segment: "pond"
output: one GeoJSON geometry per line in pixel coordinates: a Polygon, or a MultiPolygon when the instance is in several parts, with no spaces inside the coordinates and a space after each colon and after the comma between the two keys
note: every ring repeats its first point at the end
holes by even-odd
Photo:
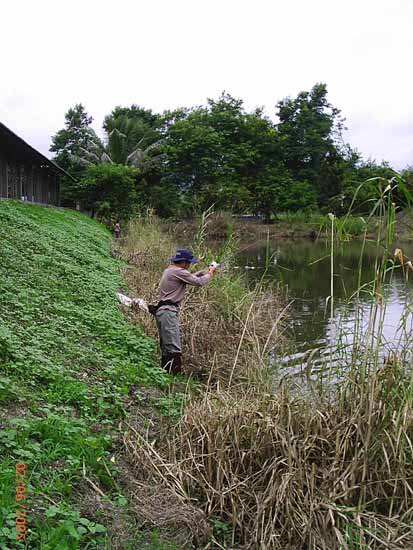
{"type": "MultiPolygon", "coordinates": [[[[299,366],[313,349],[318,348],[315,363],[322,362],[323,356],[336,354],[337,348],[350,347],[354,340],[355,318],[359,319],[360,332],[366,334],[374,312],[375,318],[369,334],[372,344],[379,333],[381,353],[386,354],[393,353],[400,349],[413,349],[412,333],[413,271],[408,281],[400,267],[395,268],[386,279],[380,293],[383,297],[379,309],[371,291],[376,269],[377,247],[373,242],[362,243],[356,240],[334,245],[333,264],[334,299],[332,305],[329,298],[331,291],[331,270],[330,243],[326,241],[297,240],[293,241],[280,239],[269,243],[270,261],[266,260],[266,243],[257,243],[241,250],[237,256],[239,269],[245,269],[249,277],[256,280],[262,277],[267,264],[267,276],[281,282],[292,304],[289,310],[287,325],[288,336],[294,343],[294,352],[280,361],[289,366],[299,366]],[[360,285],[365,285],[362,292],[356,293],[360,285]]],[[[398,245],[408,257],[412,258],[413,244],[398,245]]]]}

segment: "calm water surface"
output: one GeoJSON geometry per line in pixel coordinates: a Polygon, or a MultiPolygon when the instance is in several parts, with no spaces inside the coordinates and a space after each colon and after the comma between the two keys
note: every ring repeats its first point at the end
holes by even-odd
{"type": "MultiPolygon", "coordinates": [[[[282,360],[285,364],[298,366],[308,355],[310,350],[319,348],[315,363],[320,362],[323,355],[336,353],[339,347],[351,347],[354,337],[354,323],[356,315],[360,321],[360,334],[368,335],[368,345],[374,344],[381,317],[383,322],[380,350],[384,355],[406,347],[413,349],[412,311],[413,297],[413,271],[410,275],[410,280],[406,281],[401,269],[395,269],[387,279],[381,293],[383,298],[380,308],[375,307],[370,284],[374,279],[377,251],[375,243],[367,243],[363,253],[361,241],[354,241],[338,245],[334,252],[334,291],[333,312],[331,316],[330,289],[330,244],[326,242],[313,242],[309,240],[293,241],[280,240],[272,242],[270,247],[271,259],[268,271],[269,276],[281,281],[288,290],[288,296],[293,302],[289,312],[288,335],[295,343],[295,352],[282,360]],[[361,284],[365,285],[365,291],[360,293],[358,299],[355,294],[359,286],[359,267],[361,267],[361,284]],[[376,316],[375,325],[368,327],[372,309],[376,316]]],[[[252,279],[260,278],[265,269],[266,257],[265,243],[258,243],[241,251],[238,257],[239,269],[245,269],[252,279]]],[[[413,243],[399,245],[407,256],[412,257],[413,243]]]]}

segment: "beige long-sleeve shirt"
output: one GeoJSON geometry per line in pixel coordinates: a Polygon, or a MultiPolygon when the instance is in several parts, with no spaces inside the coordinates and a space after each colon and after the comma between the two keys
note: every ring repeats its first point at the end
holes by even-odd
{"type": "MultiPolygon", "coordinates": [[[[192,275],[188,270],[172,264],[164,271],[160,281],[159,294],[159,301],[170,300],[180,305],[185,296],[185,292],[187,284],[194,286],[205,286],[212,278],[212,273],[203,274],[203,272],[198,272],[192,275]]],[[[173,306],[166,305],[159,308],[172,309],[177,309],[173,306]]]]}

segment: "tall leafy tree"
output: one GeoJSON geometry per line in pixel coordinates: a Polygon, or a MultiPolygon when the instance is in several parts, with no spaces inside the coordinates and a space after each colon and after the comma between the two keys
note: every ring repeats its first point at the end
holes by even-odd
{"type": "MultiPolygon", "coordinates": [[[[77,180],[81,178],[86,169],[76,160],[83,155],[85,151],[88,151],[93,144],[95,148],[97,143],[101,148],[103,145],[94,131],[91,126],[93,119],[88,114],[85,108],[82,104],[77,104],[65,113],[65,127],[57,132],[52,138],[52,143],[49,150],[55,154],[53,160],[77,180]]],[[[61,199],[63,204],[69,206],[74,206],[78,193],[78,184],[67,178],[62,183],[61,199]]]]}
{"type": "Polygon", "coordinates": [[[283,148],[283,157],[285,165],[291,173],[295,180],[308,182],[315,190],[319,205],[326,205],[330,199],[341,192],[343,166],[341,162],[342,157],[337,139],[344,127],[344,123],[339,110],[330,104],[327,99],[327,88],[325,84],[319,82],[308,92],[300,92],[296,98],[287,98],[277,103],[279,123],[277,127],[283,148]]]}
{"type": "Polygon", "coordinates": [[[264,210],[268,212],[275,208],[280,179],[280,151],[278,135],[271,121],[265,117],[260,109],[248,114],[244,109],[242,101],[224,93],[216,100],[210,99],[205,107],[198,107],[189,111],[170,126],[166,134],[165,147],[168,157],[169,178],[172,184],[176,184],[194,209],[203,209],[213,204],[218,208],[231,209],[238,212],[264,210]],[[274,173],[279,177],[277,183],[274,182],[274,173]]]}

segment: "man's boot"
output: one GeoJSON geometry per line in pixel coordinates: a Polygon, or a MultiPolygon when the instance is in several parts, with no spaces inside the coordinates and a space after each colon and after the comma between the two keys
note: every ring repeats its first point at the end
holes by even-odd
{"type": "Polygon", "coordinates": [[[182,372],[182,353],[172,353],[167,355],[163,355],[161,361],[161,367],[171,374],[178,374],[182,372]]]}
{"type": "Polygon", "coordinates": [[[178,374],[182,372],[182,354],[180,353],[175,353],[171,355],[172,362],[169,371],[172,374],[178,374]]]}

